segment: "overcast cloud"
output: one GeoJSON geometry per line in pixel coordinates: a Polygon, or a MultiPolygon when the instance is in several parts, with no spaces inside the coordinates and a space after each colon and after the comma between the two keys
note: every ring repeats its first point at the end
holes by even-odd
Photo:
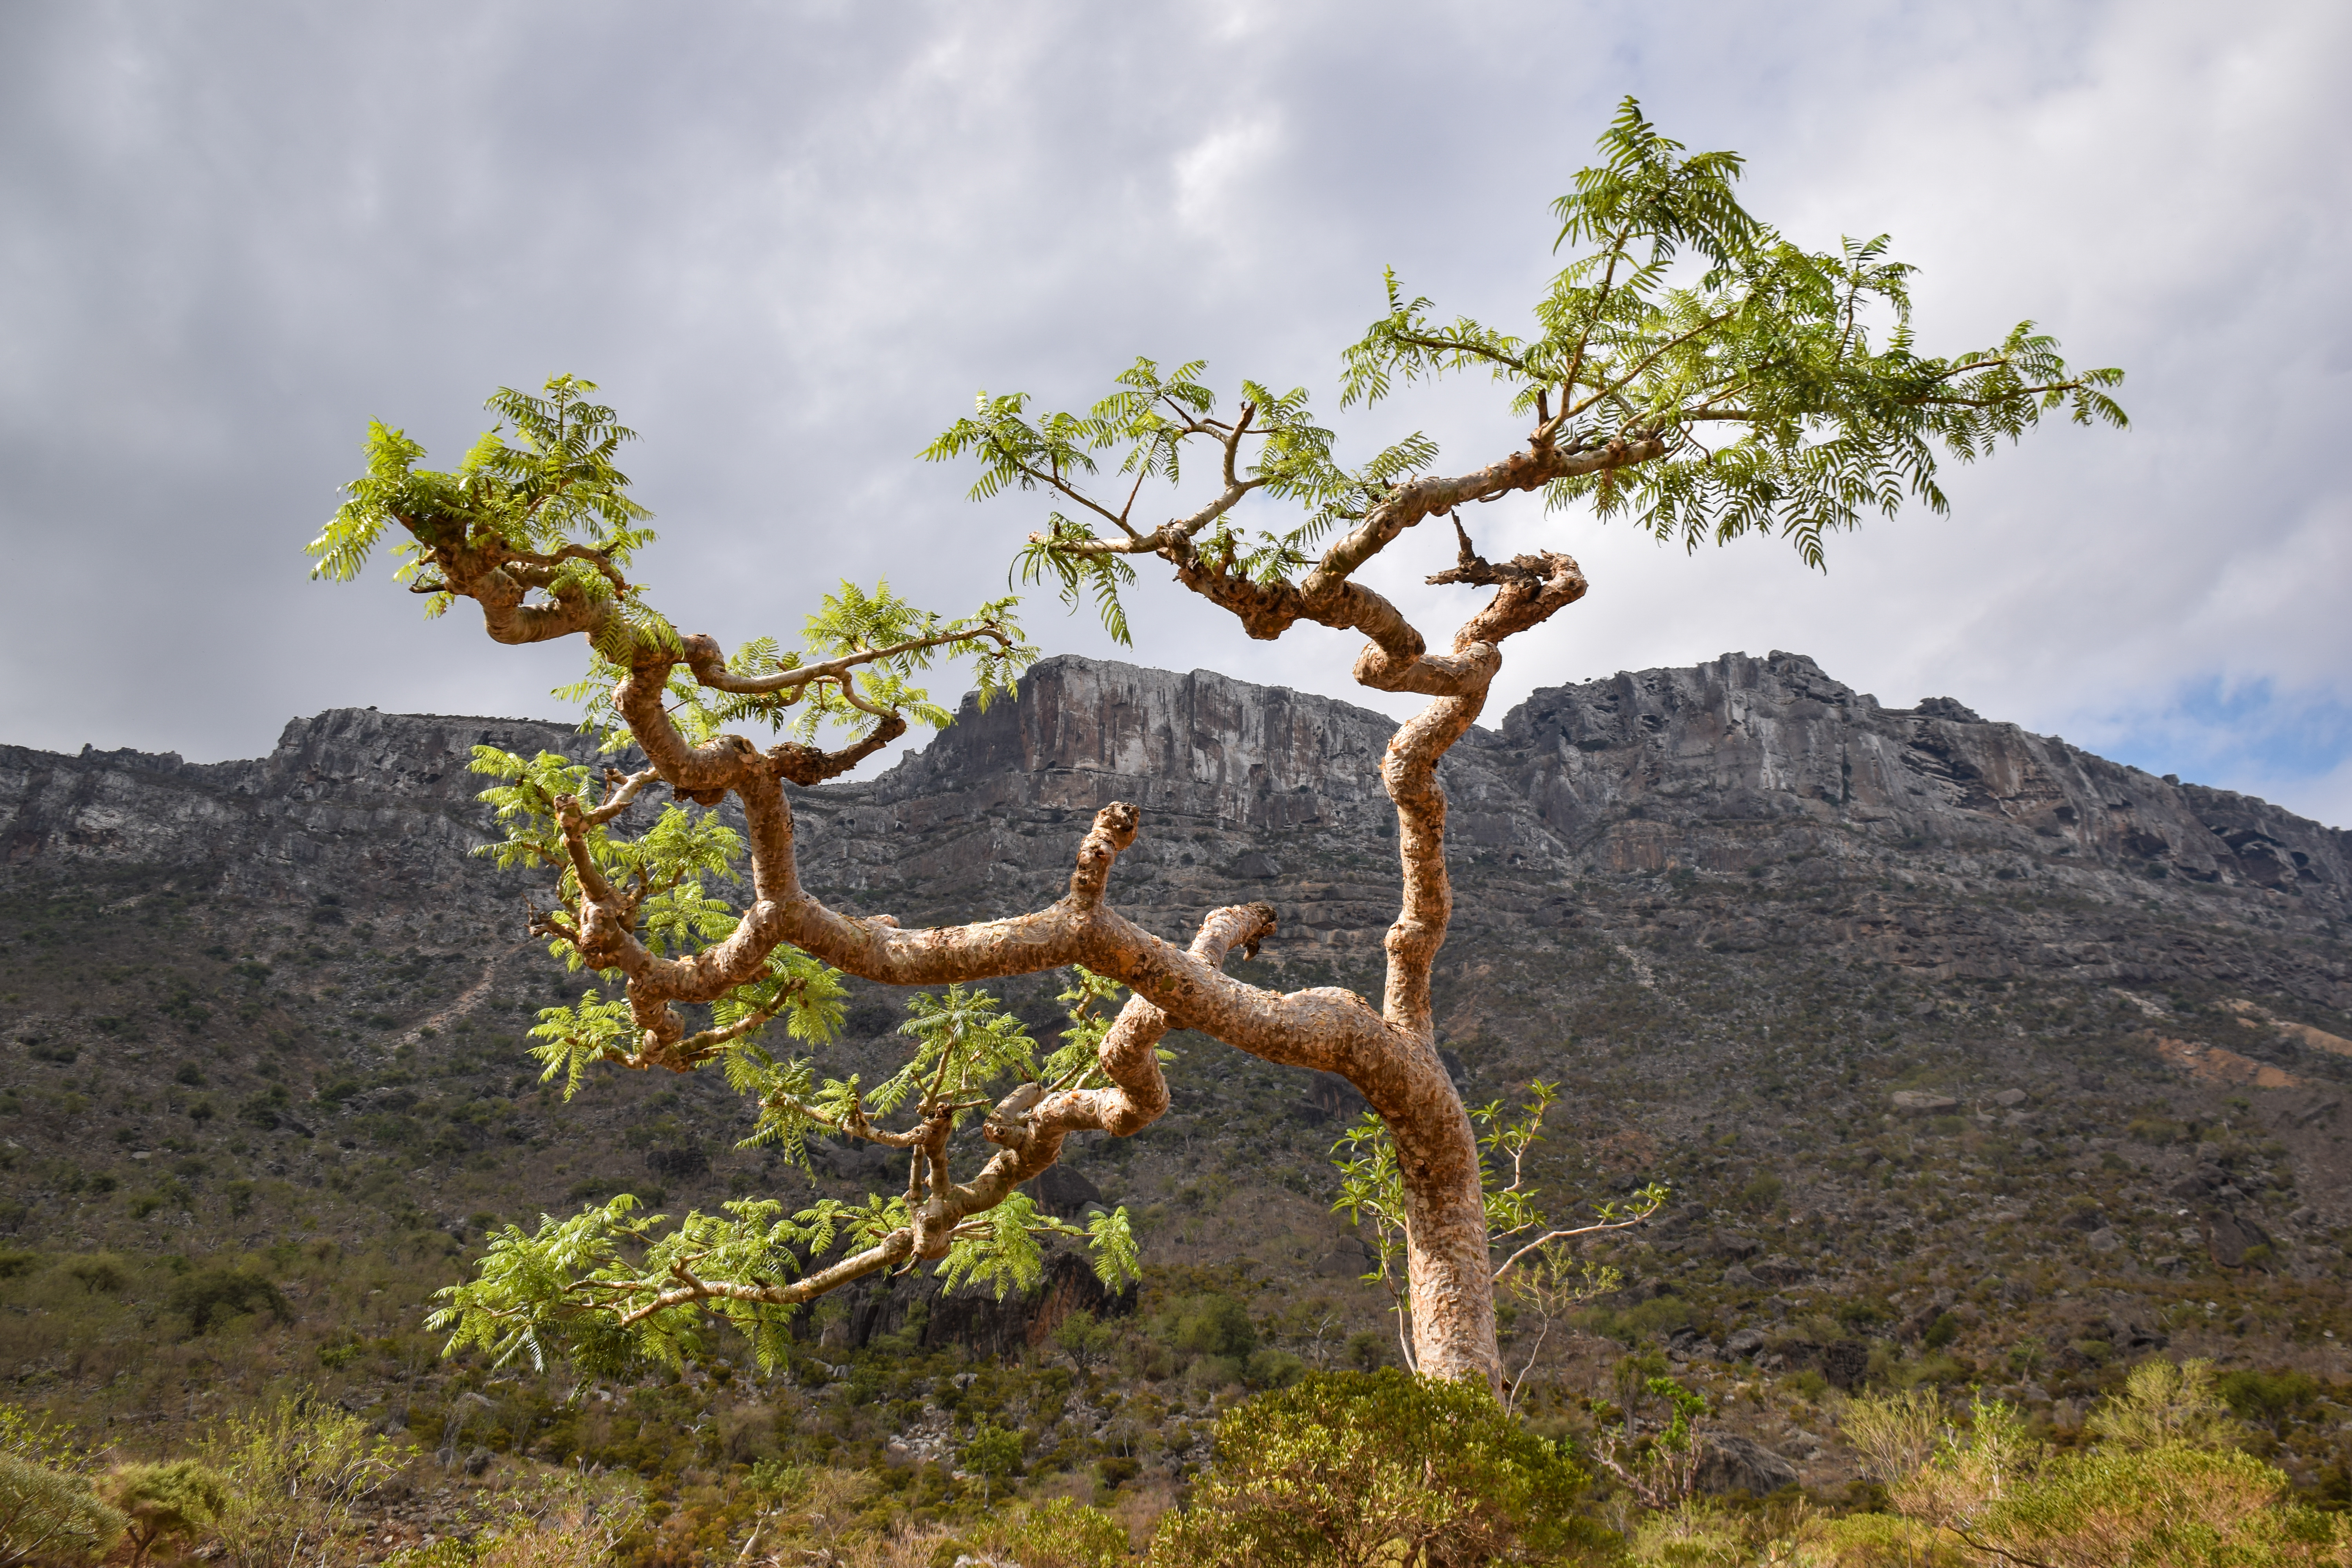
{"type": "MultiPolygon", "coordinates": [[[[627,464],[667,531],[642,573],[679,621],[727,640],[792,631],[837,577],[874,578],[949,610],[998,591],[1034,500],[962,501],[971,474],[912,460],[982,386],[1081,404],[1137,353],[1331,395],[1338,353],[1378,312],[1383,264],[1442,306],[1517,326],[1552,264],[1548,211],[1624,92],[1681,141],[1748,153],[1750,205],[1807,245],[1885,230],[1914,263],[1925,347],[1974,347],[2032,315],[2081,363],[2124,365],[2129,434],[2054,427],[1949,480],[1951,518],[1913,512],[1835,542],[1825,578],[1761,541],[1694,558],[1530,500],[1483,509],[1488,554],[1551,541],[1586,563],[1591,597],[1512,648],[1490,721],[1535,686],[1744,650],[1796,649],[1891,704],[1939,694],[2149,768],[2259,793],[2331,823],[2352,824],[2352,514],[2336,452],[2352,338],[2344,270],[2352,211],[2352,11],[2339,4],[1663,4],[850,5],[17,4],[0,10],[0,524],[9,552],[0,740],[52,748],[134,746],[207,760],[261,753],[288,717],[331,706],[547,715],[578,651],[498,649],[460,616],[427,626],[389,584],[312,585],[299,550],[333,505],[370,416],[402,425],[454,462],[495,385],[590,374],[645,437],[627,464]]],[[[1264,646],[1146,572],[1134,658],[1374,700],[1346,680],[1351,642],[1311,626],[1264,646]]],[[[1462,468],[1509,450],[1520,424],[1468,384],[1339,421],[1353,447],[1425,426],[1462,468]]],[[[1451,539],[1412,536],[1374,575],[1442,637],[1464,606],[1418,584],[1451,539]]],[[[1098,629],[1041,602],[1030,624],[1049,651],[1113,652],[1098,629]]]]}

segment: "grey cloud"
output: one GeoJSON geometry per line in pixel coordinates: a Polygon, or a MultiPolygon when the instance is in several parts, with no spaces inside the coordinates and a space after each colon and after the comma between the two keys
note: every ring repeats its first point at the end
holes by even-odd
{"type": "MultiPolygon", "coordinates": [[[[1744,648],[1798,647],[1891,701],[1938,691],[2084,742],[2180,733],[2147,721],[2200,681],[2260,679],[2352,701],[2352,618],[2341,615],[2346,502],[2327,456],[2347,314],[2335,280],[2346,237],[2346,24],[2332,6],[2273,5],[2220,29],[2188,5],[1762,7],[1308,4],[1191,7],[735,5],[16,5],[0,16],[0,518],[13,568],[0,733],[20,743],[165,746],[201,757],[255,753],[288,715],[330,705],[545,713],[572,654],[495,649],[456,621],[425,626],[390,589],[310,585],[299,560],[373,416],[406,426],[447,459],[478,429],[484,393],[566,369],[596,376],[646,437],[630,468],[669,532],[645,571],[667,606],[727,639],[792,628],[836,576],[876,576],[948,608],[993,590],[1036,508],[961,502],[968,478],[911,457],[982,386],[1079,403],[1136,352],[1320,390],[1325,409],[1337,352],[1376,310],[1384,263],[1444,305],[1511,320],[1552,266],[1546,211],[1624,90],[1685,142],[1747,151],[1755,204],[1810,244],[1885,228],[1916,262],[1929,346],[1983,341],[2031,312],[2083,361],[2126,365],[2133,434],[2053,432],[1954,478],[1955,518],[1907,517],[1839,543],[1825,580],[1763,544],[1691,560],[1582,519],[1497,506],[1483,523],[1505,547],[1563,539],[1594,574],[1593,598],[1513,655],[1504,701],[1539,683],[1744,648]]],[[[1351,698],[1342,639],[1312,632],[1265,647],[1162,587],[1142,593],[1142,660],[1226,668],[1351,698]]],[[[1426,425],[1458,461],[1484,460],[1517,436],[1475,386],[1342,420],[1351,439],[1426,425]]],[[[2259,782],[2300,809],[2352,820],[2342,767],[2259,782]]],[[[1433,626],[1455,610],[1402,558],[1381,579],[1433,626]]],[[[1055,649],[1108,651],[1098,631],[1037,605],[1034,629],[1055,649]]]]}

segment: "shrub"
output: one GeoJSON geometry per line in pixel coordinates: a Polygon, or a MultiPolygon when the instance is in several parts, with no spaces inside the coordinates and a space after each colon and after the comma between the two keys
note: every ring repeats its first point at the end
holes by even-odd
{"type": "Polygon", "coordinates": [[[220,1534],[233,1568],[282,1568],[298,1555],[327,1554],[330,1545],[351,1529],[352,1503],[363,1489],[392,1471],[397,1449],[387,1440],[371,1436],[364,1422],[330,1405],[299,1396],[251,1414],[222,1419],[208,1427],[202,1443],[203,1457],[229,1483],[229,1500],[221,1516],[220,1534]]]}
{"type": "Polygon", "coordinates": [[[1176,1349],[1188,1353],[1244,1358],[1257,1346],[1256,1331],[1241,1303],[1219,1292],[1187,1299],[1177,1307],[1170,1325],[1171,1341],[1176,1349]]]}
{"type": "Polygon", "coordinates": [[[1857,1396],[1846,1404],[1838,1419],[1846,1441],[1856,1450],[1864,1474],[1886,1488],[1901,1485],[1929,1461],[1946,1419],[1940,1402],[1929,1394],[1916,1390],[1902,1394],[1857,1396]]]}
{"type": "Polygon", "coordinates": [[[1959,1568],[1963,1560],[1929,1528],[1916,1521],[1885,1513],[1862,1513],[1815,1523],[1804,1543],[1808,1554],[1800,1560],[1815,1568],[1959,1568]]]}
{"type": "Polygon", "coordinates": [[[2095,1437],[2124,1447],[2145,1449],[2168,1444],[2216,1449],[2234,1444],[2239,1429],[2215,1388],[2211,1363],[2198,1359],[2177,1364],[2162,1358],[2151,1358],[2132,1368],[2123,1391],[2105,1401],[2087,1418],[2085,1426],[2095,1437]]]}
{"type": "Polygon", "coordinates": [[[1023,1457],[1024,1444],[1022,1434],[982,1423],[961,1451],[965,1466],[983,1479],[983,1498],[984,1501],[992,1487],[1019,1471],[1023,1457]]]}
{"type": "Polygon", "coordinates": [[[283,1085],[272,1085],[249,1097],[240,1104],[237,1113],[239,1120],[264,1131],[276,1130],[281,1123],[282,1114],[290,1108],[290,1093],[283,1085]]]}
{"type": "Polygon", "coordinates": [[[1015,1562],[1023,1568],[1112,1568],[1129,1560],[1129,1541],[1125,1528],[1109,1514],[1063,1497],[1034,1505],[1017,1505],[975,1531],[959,1537],[955,1544],[963,1551],[955,1561],[1015,1562]]]}
{"type": "Polygon", "coordinates": [[[1103,1363],[1108,1358],[1118,1338],[1112,1330],[1097,1322],[1091,1311],[1078,1310],[1071,1313],[1055,1329],[1051,1336],[1053,1342],[1070,1357],[1073,1363],[1082,1371],[1103,1363]]]}
{"type": "Polygon", "coordinates": [[[186,1318],[191,1337],[203,1334],[232,1318],[247,1312],[266,1311],[281,1323],[292,1321],[292,1313],[284,1295],[273,1283],[253,1273],[234,1268],[212,1267],[184,1276],[173,1286],[167,1300],[169,1310],[186,1318]]]}
{"type": "Polygon", "coordinates": [[[2307,1404],[2323,1393],[2322,1384],[2306,1373],[2292,1370],[2273,1373],[2246,1370],[2222,1373],[2215,1384],[2215,1392],[2234,1414],[2244,1420],[2268,1424],[2273,1427],[2298,1407],[2307,1404]]]}
{"type": "Polygon", "coordinates": [[[1277,1390],[1288,1387],[1297,1383],[1307,1369],[1301,1358],[1290,1352],[1271,1349],[1260,1349],[1251,1353],[1243,1364],[1241,1380],[1252,1389],[1277,1390]]]}
{"type": "Polygon", "coordinates": [[[119,1467],[106,1479],[105,1500],[126,1519],[128,1535],[135,1547],[130,1568],[140,1568],[156,1543],[172,1536],[185,1541],[214,1521],[227,1505],[229,1492],[223,1478],[205,1465],[189,1459],[165,1464],[131,1464],[119,1467]]]}
{"type": "Polygon", "coordinates": [[[80,1562],[101,1556],[121,1538],[124,1526],[123,1516],[98,1498],[86,1482],[6,1452],[0,1452],[0,1568],[13,1568],[21,1563],[80,1562]]]}
{"type": "Polygon", "coordinates": [[[1647,1514],[1634,1529],[1626,1544],[1628,1559],[1645,1568],[1742,1568],[1754,1560],[1737,1521],[1718,1509],[1698,1501],[1686,1501],[1676,1508],[1647,1514]]]}
{"type": "Polygon", "coordinates": [[[1259,1396],[1231,1410],[1218,1424],[1215,1463],[1200,1479],[1188,1513],[1165,1516],[1150,1550],[1152,1563],[1264,1565],[1385,1561],[1449,1563],[1529,1561],[1574,1539],[1573,1500],[1585,1478],[1574,1465],[1510,1419],[1482,1384],[1440,1382],[1385,1368],[1372,1373],[1312,1373],[1286,1391],[1259,1396]]]}
{"type": "Polygon", "coordinates": [[[1992,1503],[1970,1522],[1972,1537],[2010,1562],[2034,1561],[2069,1568],[2126,1563],[2275,1563],[2342,1561],[2327,1545],[2352,1547],[2352,1537],[2322,1517],[2279,1506],[2286,1492],[2286,1477],[2244,1454],[2198,1449],[2171,1443],[2141,1451],[2113,1447],[2060,1458],[2026,1486],[1992,1503]]]}

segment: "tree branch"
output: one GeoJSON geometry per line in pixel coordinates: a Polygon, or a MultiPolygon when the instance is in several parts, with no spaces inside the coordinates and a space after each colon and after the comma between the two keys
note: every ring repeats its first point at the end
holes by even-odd
{"type": "MultiPolygon", "coordinates": [[[[954,643],[987,637],[1003,647],[1011,647],[1011,637],[993,622],[910,639],[885,647],[866,650],[755,678],[729,672],[719,644],[704,633],[682,638],[680,658],[702,687],[741,695],[767,695],[800,689],[814,680],[839,678],[846,689],[848,672],[860,667],[954,643]]],[[[867,711],[878,714],[883,710],[866,707],[867,711]]]]}

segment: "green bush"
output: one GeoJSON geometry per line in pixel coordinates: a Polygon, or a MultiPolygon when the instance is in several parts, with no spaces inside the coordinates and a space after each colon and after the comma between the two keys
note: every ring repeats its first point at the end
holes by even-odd
{"type": "Polygon", "coordinates": [[[110,1254],[100,1253],[73,1258],[65,1265],[67,1273],[93,1294],[118,1294],[126,1287],[128,1278],[122,1260],[110,1254]]]}
{"type": "Polygon", "coordinates": [[[971,1438],[961,1450],[966,1468],[983,1478],[983,1499],[992,1488],[1020,1471],[1024,1452],[1024,1442],[1021,1433],[983,1423],[977,1426],[971,1438]]]}
{"type": "Polygon", "coordinates": [[[2352,1542],[2346,1521],[2286,1506],[2287,1477],[2245,1454],[2168,1445],[2136,1451],[2115,1447],[2058,1458],[2029,1484],[1989,1504],[1970,1521],[1977,1538],[2010,1562],[2074,1563],[2289,1564],[2341,1563],[2352,1542]]]}
{"type": "Polygon", "coordinates": [[[1171,1344],[1181,1352],[1244,1359],[1257,1347],[1257,1333],[1244,1308],[1231,1297],[1213,1292],[1187,1299],[1177,1305],[1167,1329],[1171,1344]]]}
{"type": "Polygon", "coordinates": [[[1302,1359],[1290,1352],[1267,1348],[1253,1352],[1243,1364],[1242,1381],[1253,1389],[1277,1390],[1288,1387],[1297,1383],[1306,1371],[1306,1365],[1302,1359]]]}
{"type": "Polygon", "coordinates": [[[2215,1380],[2215,1392],[2235,1415],[2245,1420],[2273,1426],[2322,1394],[2322,1385],[2307,1373],[2292,1370],[2272,1373],[2247,1370],[2224,1373],[2215,1380]]]}
{"type": "Polygon", "coordinates": [[[332,1554],[331,1548],[352,1528],[352,1505],[362,1491],[393,1471],[398,1450],[387,1440],[373,1436],[361,1419],[313,1398],[288,1398],[265,1410],[223,1419],[209,1426],[201,1446],[204,1459],[224,1477],[230,1489],[218,1531],[232,1568],[283,1568],[289,1562],[332,1554]]]}
{"type": "Polygon", "coordinates": [[[140,1568],[157,1542],[175,1537],[185,1542],[217,1518],[228,1504],[228,1489],[224,1478],[198,1461],[184,1460],[163,1464],[131,1464],[120,1467],[106,1479],[106,1501],[124,1517],[134,1551],[130,1568],[140,1568]]]}
{"type": "Polygon", "coordinates": [[[169,1310],[186,1318],[191,1337],[202,1334],[236,1316],[264,1310],[281,1323],[292,1321],[291,1307],[277,1286],[257,1275],[235,1268],[211,1267],[188,1274],[174,1283],[166,1300],[169,1310]]]}
{"type": "Polygon", "coordinates": [[[85,1480],[38,1465],[10,1452],[0,1451],[0,1568],[28,1563],[65,1563],[87,1561],[103,1555],[121,1537],[125,1522],[122,1515],[98,1498],[85,1480]]]}
{"type": "Polygon", "coordinates": [[[1190,1510],[1164,1517],[1149,1555],[1152,1563],[1190,1568],[1219,1564],[1267,1568],[1334,1563],[1502,1563],[1533,1561],[1582,1538],[1572,1504],[1586,1478],[1571,1462],[1510,1419],[1482,1384],[1441,1382],[1386,1368],[1376,1373],[1310,1373],[1290,1389],[1249,1400],[1220,1419],[1213,1464],[1198,1481],[1190,1510]]]}
{"type": "Polygon", "coordinates": [[[283,1085],[272,1085],[250,1097],[240,1104],[237,1113],[239,1120],[264,1131],[275,1130],[282,1123],[283,1114],[290,1108],[290,1094],[283,1085]]]}
{"type": "Polygon", "coordinates": [[[1129,1562],[1129,1542],[1125,1528],[1107,1512],[1062,1498],[1033,1505],[1017,1505],[979,1529],[956,1540],[957,1561],[1011,1562],[1026,1568],[1109,1568],[1129,1562]]]}

